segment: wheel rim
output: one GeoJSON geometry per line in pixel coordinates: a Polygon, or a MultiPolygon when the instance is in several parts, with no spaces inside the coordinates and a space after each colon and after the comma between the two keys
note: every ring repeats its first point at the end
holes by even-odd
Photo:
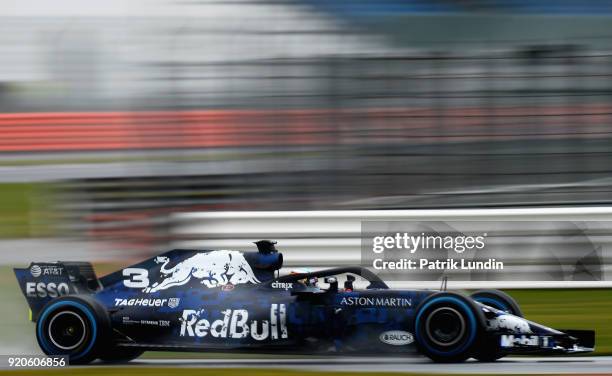
{"type": "Polygon", "coordinates": [[[74,312],[70,311],[61,311],[52,316],[48,325],[48,333],[49,339],[57,348],[68,351],[74,350],[83,344],[86,338],[88,331],[86,323],[81,316],[74,312]]]}
{"type": "Polygon", "coordinates": [[[438,346],[445,347],[453,346],[463,338],[466,332],[466,323],[462,313],[451,307],[441,307],[432,311],[430,315],[427,318],[425,325],[425,330],[429,340],[438,346]]]}

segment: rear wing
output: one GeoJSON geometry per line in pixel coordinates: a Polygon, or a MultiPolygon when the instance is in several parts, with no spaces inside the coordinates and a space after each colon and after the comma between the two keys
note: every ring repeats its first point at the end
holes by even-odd
{"type": "Polygon", "coordinates": [[[30,308],[30,321],[36,321],[38,314],[44,305],[51,300],[59,296],[71,294],[92,294],[102,288],[101,284],[96,276],[91,264],[87,262],[55,262],[51,263],[31,263],[28,268],[15,268],[14,270],[17,280],[30,308]]]}

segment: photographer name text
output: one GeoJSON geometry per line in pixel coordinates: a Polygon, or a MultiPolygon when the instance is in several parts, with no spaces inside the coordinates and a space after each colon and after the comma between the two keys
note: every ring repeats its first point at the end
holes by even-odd
{"type": "Polygon", "coordinates": [[[422,258],[417,260],[407,259],[403,259],[391,261],[387,261],[380,259],[375,259],[373,262],[373,267],[378,270],[462,270],[500,270],[504,268],[504,265],[502,261],[498,261],[494,258],[483,261],[474,261],[463,259],[431,260],[422,258]]]}

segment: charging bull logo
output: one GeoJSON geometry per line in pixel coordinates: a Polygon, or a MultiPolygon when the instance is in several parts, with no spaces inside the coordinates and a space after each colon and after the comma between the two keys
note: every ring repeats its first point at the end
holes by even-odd
{"type": "Polygon", "coordinates": [[[163,279],[144,289],[144,292],[151,293],[186,284],[193,278],[200,280],[202,284],[209,288],[220,287],[231,284],[232,285],[251,283],[260,283],[242,253],[237,251],[222,250],[218,251],[213,251],[197,254],[180,262],[171,268],[166,268],[170,261],[168,257],[160,256],[155,259],[156,263],[161,264],[160,273],[163,279]]]}

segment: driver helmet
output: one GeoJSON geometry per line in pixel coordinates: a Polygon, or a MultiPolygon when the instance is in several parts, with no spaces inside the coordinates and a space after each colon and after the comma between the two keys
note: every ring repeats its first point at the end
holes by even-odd
{"type": "MultiPolygon", "coordinates": [[[[309,277],[311,278],[307,278],[299,280],[297,282],[301,283],[306,286],[317,287],[318,279],[317,277],[309,277]]],[[[290,271],[289,275],[301,274],[310,273],[313,271],[307,268],[297,268],[299,269],[294,269],[290,271]]]]}

